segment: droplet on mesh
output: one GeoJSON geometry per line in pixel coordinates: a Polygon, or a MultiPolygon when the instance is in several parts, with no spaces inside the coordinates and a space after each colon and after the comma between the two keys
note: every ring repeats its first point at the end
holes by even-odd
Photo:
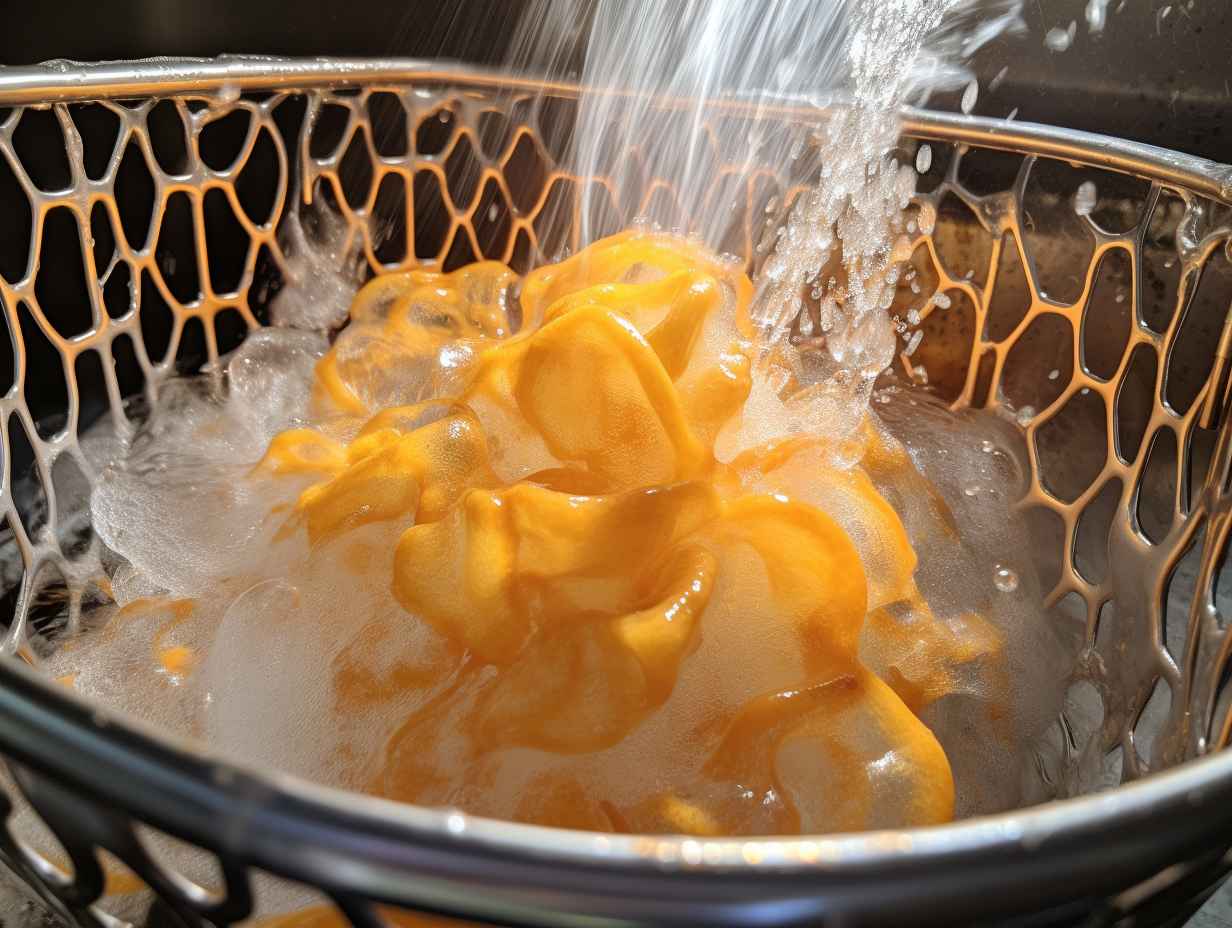
{"type": "Polygon", "coordinates": [[[1033,421],[1036,415],[1036,411],[1034,407],[1028,405],[1020,408],[1015,415],[1015,420],[1020,426],[1025,427],[1033,421]]]}
{"type": "Polygon", "coordinates": [[[1081,183],[1076,192],[1074,200],[1075,212],[1080,216],[1089,216],[1093,211],[1096,205],[1097,193],[1095,184],[1089,180],[1081,183]]]}
{"type": "Polygon", "coordinates": [[[998,565],[995,570],[994,575],[994,585],[999,592],[1011,593],[1017,590],[1019,583],[1019,579],[1015,571],[1002,565],[998,565]]]}

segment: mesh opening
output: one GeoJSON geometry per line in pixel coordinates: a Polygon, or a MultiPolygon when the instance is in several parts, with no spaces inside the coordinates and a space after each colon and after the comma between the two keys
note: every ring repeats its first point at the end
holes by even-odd
{"type": "Polygon", "coordinates": [[[87,176],[94,181],[104,177],[116,147],[121,123],[120,117],[107,106],[99,104],[75,104],[68,109],[83,146],[83,163],[87,176]]]}

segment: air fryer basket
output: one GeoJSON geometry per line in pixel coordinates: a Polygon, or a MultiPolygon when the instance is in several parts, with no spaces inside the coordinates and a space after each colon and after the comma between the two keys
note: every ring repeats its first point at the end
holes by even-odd
{"type": "MultiPolygon", "coordinates": [[[[383,924],[391,905],[513,924],[1059,924],[1175,924],[1232,868],[1232,752],[1232,646],[1224,565],[1229,529],[1228,367],[1232,364],[1232,168],[1136,144],[1051,128],[911,111],[905,117],[904,157],[928,143],[932,162],[920,180],[917,276],[950,298],[921,324],[927,335],[899,372],[959,406],[1013,409],[1030,450],[1031,484],[1023,503],[1039,550],[1055,553],[1043,584],[1086,641],[1055,736],[1061,752],[1100,754],[1099,778],[1054,784],[1062,798],[1124,781],[1113,790],[929,830],[776,840],[714,840],[581,834],[496,822],[339,793],[227,764],[83,703],[15,660],[0,661],[0,749],[13,771],[5,811],[30,804],[64,848],[58,863],[34,854],[7,828],[0,836],[0,857],[61,916],[80,925],[114,924],[97,907],[105,882],[99,851],[123,862],[185,925],[231,925],[252,915],[254,874],[268,874],[316,888],[358,926],[383,924]],[[169,834],[217,862],[218,885],[209,892],[153,853],[137,830],[169,834]]],[[[231,59],[0,69],[0,305],[10,341],[0,343],[3,552],[7,654],[37,653],[49,602],[68,599],[70,624],[80,617],[84,580],[77,556],[89,537],[56,506],[90,471],[76,440],[101,415],[123,419],[128,396],[153,396],[161,379],[217,360],[262,322],[287,269],[277,231],[298,200],[342,213],[375,274],[437,259],[449,267],[490,256],[521,270],[575,242],[580,188],[596,183],[597,225],[612,231],[641,212],[671,213],[672,188],[650,176],[631,187],[570,175],[562,165],[578,90],[438,64],[397,61],[231,59]]],[[[767,201],[789,201],[805,169],[766,163],[751,175],[714,163],[715,184],[740,185],[746,200],[724,244],[751,259],[767,201]]],[[[733,100],[711,106],[711,128],[732,119],[754,133],[801,132],[820,116],[788,105],[755,111],[733,100]]]]}

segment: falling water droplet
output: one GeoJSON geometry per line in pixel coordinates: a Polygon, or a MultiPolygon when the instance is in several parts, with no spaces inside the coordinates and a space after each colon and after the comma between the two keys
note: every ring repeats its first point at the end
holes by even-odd
{"type": "Polygon", "coordinates": [[[1019,579],[1015,571],[1005,566],[999,564],[995,566],[994,577],[994,585],[998,591],[1005,593],[1011,593],[1017,590],[1019,583],[1019,579]]]}
{"type": "Polygon", "coordinates": [[[973,79],[966,87],[961,98],[961,109],[964,114],[970,114],[973,110],[977,100],[979,90],[978,81],[973,79]]]}
{"type": "Polygon", "coordinates": [[[915,164],[917,172],[921,174],[925,173],[930,169],[932,162],[932,150],[930,145],[926,144],[921,144],[916,154],[915,164]]]}
{"type": "Polygon", "coordinates": [[[1044,45],[1053,52],[1064,52],[1069,49],[1076,34],[1077,26],[1076,21],[1071,20],[1067,28],[1053,27],[1045,36],[1044,45]]]}
{"type": "Polygon", "coordinates": [[[1054,369],[1049,372],[1047,376],[1050,381],[1055,381],[1059,376],[1060,372],[1058,369],[1054,369]]]}
{"type": "Polygon", "coordinates": [[[980,448],[983,453],[990,454],[995,451],[995,444],[991,441],[986,439],[981,441],[980,448]]]}
{"type": "Polygon", "coordinates": [[[1106,22],[1108,0],[1088,0],[1085,10],[1085,15],[1089,32],[1094,33],[1102,32],[1106,22]]]}

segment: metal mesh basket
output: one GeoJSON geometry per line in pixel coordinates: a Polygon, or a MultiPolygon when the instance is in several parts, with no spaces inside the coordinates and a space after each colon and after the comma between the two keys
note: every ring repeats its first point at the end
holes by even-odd
{"type": "MultiPolygon", "coordinates": [[[[1030,449],[1031,485],[1023,504],[1040,550],[1053,553],[1048,599],[1085,628],[1085,648],[1055,735],[1062,755],[1096,751],[1104,760],[1098,782],[1053,780],[1059,798],[1126,781],[1115,790],[1014,813],[913,832],[779,840],[726,841],[589,835],[492,822],[337,793],[228,765],[78,702],[13,661],[0,663],[0,743],[16,790],[63,846],[58,865],[30,851],[8,830],[0,841],[4,859],[58,914],[85,926],[115,923],[97,904],[106,884],[102,859],[118,861],[157,896],[156,910],[188,925],[240,923],[254,912],[253,886],[276,877],[312,887],[357,925],[384,924],[392,905],[513,924],[1023,923],[1169,923],[1191,910],[1232,864],[1232,754],[1220,754],[1232,727],[1232,641],[1226,633],[1232,578],[1224,569],[1229,526],[1228,366],[1232,363],[1231,168],[1138,145],[1042,127],[911,112],[905,120],[904,156],[931,145],[916,207],[937,220],[915,249],[917,277],[950,300],[921,324],[927,335],[900,373],[958,405],[1014,408],[1030,449]],[[213,864],[215,886],[186,876],[160,849],[175,838],[213,864]]],[[[671,186],[648,176],[630,187],[562,169],[577,90],[410,62],[232,60],[83,66],[68,64],[0,71],[0,305],[9,339],[0,339],[3,559],[8,653],[36,647],[50,611],[79,615],[86,592],[78,558],[90,535],[57,508],[57,499],[91,476],[77,437],[100,416],[125,417],[125,397],[153,394],[162,378],[218,359],[261,322],[286,269],[278,225],[296,201],[325,203],[346,218],[375,274],[437,260],[448,268],[489,256],[522,270],[576,241],[580,190],[593,184],[591,229],[613,230],[647,211],[669,222],[677,205],[671,186]]],[[[805,158],[793,176],[774,163],[747,174],[715,162],[715,183],[745,192],[724,246],[750,258],[767,201],[789,202],[809,170],[805,158]]],[[[731,102],[710,113],[713,129],[734,118],[761,132],[806,131],[817,114],[785,107],[752,113],[731,102]]]]}

